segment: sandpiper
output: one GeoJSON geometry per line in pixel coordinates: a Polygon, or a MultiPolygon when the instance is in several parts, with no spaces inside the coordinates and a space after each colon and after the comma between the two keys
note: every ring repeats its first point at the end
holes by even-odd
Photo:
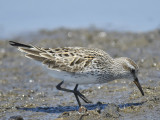
{"type": "Polygon", "coordinates": [[[108,54],[102,50],[94,48],[74,47],[52,48],[44,48],[31,45],[27,45],[12,41],[9,41],[10,45],[18,47],[19,51],[27,53],[24,55],[28,58],[41,62],[46,65],[52,70],[53,70],[53,76],[58,79],[63,80],[55,87],[59,90],[74,93],[75,96],[79,106],[81,106],[81,103],[79,99],[80,97],[84,102],[88,103],[92,102],[89,100],[82,94],[77,90],[79,84],[97,84],[106,83],[110,81],[112,81],[116,79],[129,79],[133,80],[133,81],[139,89],[142,95],[144,96],[144,93],[138,79],[137,75],[139,67],[138,66],[134,61],[129,58],[123,57],[117,58],[113,58],[108,54]],[[64,83],[75,83],[75,88],[72,90],[60,87],[64,83]]]}

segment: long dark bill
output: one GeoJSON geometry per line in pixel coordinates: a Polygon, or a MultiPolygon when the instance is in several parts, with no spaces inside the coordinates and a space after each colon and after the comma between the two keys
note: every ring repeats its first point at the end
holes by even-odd
{"type": "Polygon", "coordinates": [[[141,86],[137,77],[136,77],[134,81],[134,82],[140,91],[143,96],[144,96],[144,93],[141,86]]]}

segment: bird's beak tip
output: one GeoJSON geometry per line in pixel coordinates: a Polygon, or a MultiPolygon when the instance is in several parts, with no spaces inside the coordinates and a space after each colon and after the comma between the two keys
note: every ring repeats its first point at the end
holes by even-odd
{"type": "Polygon", "coordinates": [[[135,78],[134,82],[140,91],[142,95],[143,97],[144,95],[144,93],[140,84],[138,80],[138,78],[135,78]]]}

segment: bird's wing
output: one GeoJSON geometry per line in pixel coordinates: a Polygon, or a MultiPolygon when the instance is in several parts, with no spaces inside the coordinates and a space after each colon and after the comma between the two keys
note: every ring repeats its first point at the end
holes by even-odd
{"type": "Polygon", "coordinates": [[[26,57],[33,59],[37,61],[39,61],[46,65],[48,65],[49,68],[55,70],[65,71],[70,72],[78,72],[83,70],[85,68],[83,67],[88,67],[92,60],[97,58],[96,57],[99,55],[99,56],[103,56],[104,54],[102,50],[96,49],[89,49],[81,47],[73,47],[55,48],[42,48],[30,45],[26,45],[19,43],[17,43],[12,41],[9,43],[13,46],[17,46],[19,50],[26,53],[26,57]]]}
{"type": "Polygon", "coordinates": [[[60,48],[50,49],[52,48],[47,49],[36,47],[34,45],[32,49],[25,48],[21,48],[20,46],[19,50],[28,53],[25,56],[41,62],[44,64],[49,65],[47,66],[51,69],[62,70],[60,71],[74,72],[81,71],[84,67],[88,66],[94,57],[89,55],[83,56],[79,53],[77,53],[77,51],[73,49],[67,48],[60,48]]]}

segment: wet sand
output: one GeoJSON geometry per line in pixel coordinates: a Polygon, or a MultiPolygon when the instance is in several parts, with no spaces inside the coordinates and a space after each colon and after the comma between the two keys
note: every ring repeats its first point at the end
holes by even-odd
{"type": "MultiPolygon", "coordinates": [[[[31,43],[38,46],[47,47],[79,46],[86,47],[94,47],[102,49],[107,52],[113,57],[128,57],[136,61],[140,67],[139,80],[146,96],[142,96],[132,80],[116,80],[106,84],[88,85],[80,85],[79,89],[87,98],[93,102],[93,104],[87,104],[82,102],[85,108],[79,110],[74,95],[66,92],[58,91],[55,86],[61,81],[55,79],[50,75],[53,71],[45,69],[48,68],[24,57],[24,55],[8,44],[8,40],[0,40],[0,112],[0,119],[4,120],[9,119],[18,119],[18,117],[29,120],[36,120],[40,119],[45,120],[55,120],[53,119],[62,120],[72,120],[81,119],[85,120],[113,119],[159,119],[160,114],[160,30],[156,30],[144,33],[116,32],[104,32],[103,30],[95,29],[73,29],[75,30],[61,28],[52,31],[42,30],[36,33],[29,33],[10,39],[18,42],[31,43]]],[[[68,84],[63,86],[71,89],[75,86],[72,84],[68,84]]]]}

